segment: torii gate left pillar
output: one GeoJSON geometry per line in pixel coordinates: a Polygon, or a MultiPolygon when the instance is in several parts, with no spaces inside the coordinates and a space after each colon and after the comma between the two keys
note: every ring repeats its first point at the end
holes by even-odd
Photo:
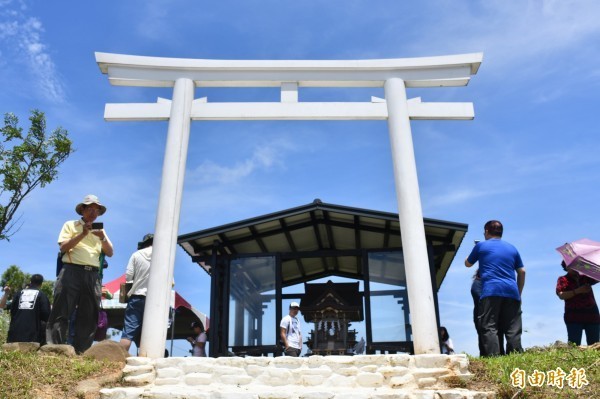
{"type": "Polygon", "coordinates": [[[169,285],[173,280],[174,266],[184,179],[189,141],[192,103],[194,98],[194,83],[191,79],[180,78],[175,81],[171,106],[162,175],[155,229],[151,267],[151,274],[149,280],[144,314],[148,316],[144,317],[139,355],[145,357],[158,358],[163,356],[167,330],[164,325],[168,317],[171,292],[169,285]]]}
{"type": "Polygon", "coordinates": [[[482,54],[383,60],[341,61],[225,61],[177,59],[96,53],[96,59],[103,73],[107,73],[112,84],[129,86],[174,87],[172,101],[160,100],[155,104],[107,104],[105,114],[106,120],[169,120],[169,125],[156,223],[154,245],[139,355],[158,359],[164,355],[167,321],[174,264],[184,177],[191,120],[388,120],[399,213],[415,354],[436,353],[440,351],[431,279],[410,123],[410,119],[473,119],[474,113],[472,103],[422,103],[420,98],[407,100],[406,87],[431,87],[464,86],[477,71],[482,60],[482,54]],[[208,103],[206,99],[194,100],[194,86],[211,87],[281,87],[281,103],[208,103]],[[372,98],[370,103],[298,103],[298,86],[313,87],[384,87],[386,99],[372,98]]]}

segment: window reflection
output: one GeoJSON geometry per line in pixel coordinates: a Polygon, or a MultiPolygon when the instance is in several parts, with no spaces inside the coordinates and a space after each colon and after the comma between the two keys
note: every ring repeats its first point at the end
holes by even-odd
{"type": "Polygon", "coordinates": [[[229,346],[250,346],[275,345],[275,258],[271,256],[257,257],[239,258],[231,260],[230,267],[229,333],[229,346]]]}
{"type": "Polygon", "coordinates": [[[411,341],[410,322],[403,253],[399,251],[392,252],[370,252],[368,258],[369,268],[372,338],[373,342],[386,342],[411,341]]]}

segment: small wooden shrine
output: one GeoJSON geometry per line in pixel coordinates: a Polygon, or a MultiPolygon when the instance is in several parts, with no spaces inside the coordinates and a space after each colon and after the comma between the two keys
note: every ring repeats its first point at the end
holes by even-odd
{"type": "Polygon", "coordinates": [[[359,283],[333,283],[330,279],[326,284],[313,284],[305,283],[305,293],[301,301],[302,314],[307,323],[314,323],[314,329],[309,333],[307,344],[313,355],[340,355],[351,354],[356,343],[356,330],[350,330],[351,322],[363,321],[362,295],[359,289],[359,283]]]}

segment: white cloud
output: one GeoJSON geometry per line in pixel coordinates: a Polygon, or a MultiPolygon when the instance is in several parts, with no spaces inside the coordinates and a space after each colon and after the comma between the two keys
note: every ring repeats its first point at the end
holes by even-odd
{"type": "Polygon", "coordinates": [[[0,5],[5,7],[11,5],[17,8],[6,9],[0,15],[5,21],[0,20],[0,44],[4,44],[7,52],[15,53],[6,55],[13,55],[17,62],[25,63],[34,77],[40,93],[48,100],[57,103],[63,103],[65,99],[65,93],[64,84],[58,72],[49,50],[43,41],[43,34],[44,30],[42,22],[37,17],[28,17],[24,12],[27,8],[24,2],[14,3],[10,1],[3,1],[0,5]]]}
{"type": "Polygon", "coordinates": [[[3,39],[7,37],[14,36],[18,33],[19,29],[19,23],[16,21],[10,21],[8,22],[1,22],[0,25],[0,39],[3,39]]]}
{"type": "Polygon", "coordinates": [[[513,188],[507,188],[500,190],[482,190],[478,188],[456,188],[434,196],[433,197],[424,199],[424,207],[430,210],[432,209],[466,203],[477,198],[485,197],[508,192],[513,188]]]}
{"type": "MultiPolygon", "coordinates": [[[[600,34],[600,25],[597,20],[600,10],[600,2],[589,0],[534,0],[513,2],[502,0],[494,0],[479,2],[449,0],[441,4],[437,3],[429,18],[436,18],[436,24],[424,22],[427,27],[419,35],[419,39],[412,42],[409,52],[421,55],[446,54],[484,51],[482,71],[500,73],[509,81],[560,72],[564,76],[590,61],[589,57],[597,58],[597,54],[582,47],[582,43],[587,41],[591,46],[600,34]],[[570,57],[556,58],[557,53],[570,52],[570,57]],[[573,48],[581,49],[574,53],[573,48]]],[[[396,25],[393,30],[401,29],[396,25]]]]}
{"type": "Polygon", "coordinates": [[[236,183],[254,173],[260,171],[266,171],[276,167],[283,168],[283,154],[291,149],[291,144],[284,139],[272,142],[260,147],[256,147],[251,155],[245,160],[239,161],[232,165],[221,165],[209,160],[205,161],[196,168],[190,172],[190,177],[194,182],[204,184],[208,183],[225,184],[236,183]]]}

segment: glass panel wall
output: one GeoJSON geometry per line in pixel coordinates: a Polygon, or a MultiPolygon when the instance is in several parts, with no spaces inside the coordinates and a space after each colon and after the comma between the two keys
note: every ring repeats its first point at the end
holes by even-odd
{"type": "Polygon", "coordinates": [[[231,259],[230,266],[229,331],[229,337],[228,346],[251,346],[276,345],[275,334],[275,278],[276,258],[271,256],[263,257],[250,257],[231,259]]]}
{"type": "Polygon", "coordinates": [[[368,254],[369,270],[369,278],[372,338],[372,342],[388,342],[411,341],[409,310],[403,254],[400,250],[392,252],[372,252],[368,254]]]}

